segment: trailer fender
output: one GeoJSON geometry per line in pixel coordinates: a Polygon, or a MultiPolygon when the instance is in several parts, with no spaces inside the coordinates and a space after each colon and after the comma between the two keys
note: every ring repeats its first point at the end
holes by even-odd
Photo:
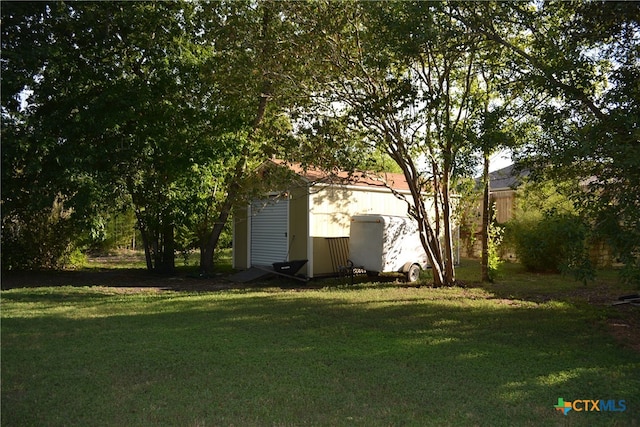
{"type": "Polygon", "coordinates": [[[414,262],[406,262],[403,266],[399,271],[399,272],[403,273],[407,273],[413,264],[418,264],[414,262]]]}
{"type": "Polygon", "coordinates": [[[405,274],[407,282],[411,283],[416,282],[419,278],[420,272],[422,269],[419,263],[413,262],[408,262],[402,267],[401,272],[405,274]]]}

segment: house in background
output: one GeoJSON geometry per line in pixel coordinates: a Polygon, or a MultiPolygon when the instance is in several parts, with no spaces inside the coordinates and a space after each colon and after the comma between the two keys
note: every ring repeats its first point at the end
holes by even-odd
{"type": "MultiPolygon", "coordinates": [[[[497,224],[505,224],[514,217],[518,191],[530,174],[529,170],[519,170],[512,165],[490,173],[490,202],[493,207],[497,224]]],[[[603,240],[588,240],[588,248],[592,264],[598,266],[612,266],[615,262],[610,248],[603,240]]],[[[481,257],[481,228],[477,228],[472,237],[468,231],[462,235],[463,247],[463,252],[465,256],[477,258],[481,257]]],[[[505,246],[501,247],[501,257],[505,259],[516,261],[517,257],[513,248],[505,246]]],[[[477,224],[481,224],[481,199],[477,205],[477,224]]],[[[475,180],[480,184],[481,178],[475,180]]]]}
{"type": "MultiPolygon", "coordinates": [[[[497,223],[504,224],[513,218],[515,213],[515,206],[518,189],[530,174],[528,170],[518,171],[513,164],[511,165],[489,173],[490,185],[490,202],[497,223]]],[[[465,257],[477,258],[481,257],[482,213],[482,196],[480,195],[474,202],[471,208],[471,212],[466,214],[469,223],[464,225],[461,235],[462,247],[462,252],[465,257]]],[[[504,258],[511,259],[515,259],[515,255],[511,251],[504,254],[504,258]]],[[[476,179],[477,188],[481,188],[482,182],[482,178],[480,177],[476,179]]]]}
{"type": "Polygon", "coordinates": [[[498,223],[503,224],[513,218],[514,214],[516,196],[517,188],[522,184],[524,179],[529,176],[529,170],[517,171],[514,165],[511,165],[490,173],[489,175],[490,181],[490,202],[494,207],[495,216],[498,223]]]}
{"type": "Polygon", "coordinates": [[[330,174],[315,168],[304,169],[300,164],[289,164],[276,160],[268,160],[261,165],[256,172],[258,179],[269,175],[279,168],[285,168],[291,173],[287,182],[281,183],[282,187],[261,196],[248,205],[235,210],[233,225],[233,267],[237,269],[247,269],[253,266],[269,266],[277,262],[297,260],[309,260],[299,273],[310,278],[337,274],[348,258],[348,245],[351,217],[360,214],[374,214],[407,216],[408,208],[407,202],[412,200],[407,182],[402,174],[388,173],[374,174],[350,173],[339,171],[330,174]],[[406,196],[405,201],[397,196],[406,196]]]}

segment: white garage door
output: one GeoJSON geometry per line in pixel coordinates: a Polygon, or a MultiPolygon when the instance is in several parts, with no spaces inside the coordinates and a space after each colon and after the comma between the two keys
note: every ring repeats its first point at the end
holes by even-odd
{"type": "Polygon", "coordinates": [[[272,198],[254,201],[251,206],[251,264],[261,266],[269,266],[276,262],[286,261],[288,253],[288,198],[272,198]]]}

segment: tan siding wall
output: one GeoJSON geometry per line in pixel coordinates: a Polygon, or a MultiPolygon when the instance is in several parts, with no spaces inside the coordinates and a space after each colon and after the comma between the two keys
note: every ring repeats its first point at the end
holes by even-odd
{"type": "Polygon", "coordinates": [[[310,232],[311,236],[318,237],[344,237],[349,235],[350,219],[353,215],[374,213],[379,214],[406,216],[407,212],[407,206],[405,202],[398,199],[388,190],[381,192],[366,189],[362,190],[336,186],[330,187],[312,188],[310,212],[313,216],[310,232]]]}
{"type": "Polygon", "coordinates": [[[328,244],[327,237],[348,237],[350,230],[350,216],[361,214],[379,214],[407,216],[407,204],[393,195],[389,190],[375,191],[366,188],[360,189],[356,188],[335,186],[329,187],[317,187],[311,188],[309,207],[311,217],[310,236],[312,237],[313,255],[313,275],[316,276],[334,273],[328,244]]]}
{"type": "Polygon", "coordinates": [[[334,273],[327,239],[323,237],[312,237],[313,251],[314,255],[313,260],[313,270],[314,276],[320,276],[334,273]]]}

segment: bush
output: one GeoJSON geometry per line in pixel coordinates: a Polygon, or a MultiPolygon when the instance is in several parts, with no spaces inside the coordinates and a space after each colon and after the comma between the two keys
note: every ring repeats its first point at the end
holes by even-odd
{"type": "Polygon", "coordinates": [[[45,269],[63,268],[76,262],[80,262],[77,252],[78,244],[77,230],[69,219],[55,208],[51,210],[43,210],[25,218],[14,216],[2,217],[2,271],[14,270],[45,269]]]}
{"type": "Polygon", "coordinates": [[[593,277],[593,269],[589,260],[586,244],[588,232],[586,224],[575,214],[558,213],[554,209],[544,212],[541,219],[526,217],[512,220],[507,226],[507,239],[514,247],[519,260],[527,270],[537,272],[551,272],[572,273],[580,280],[585,281],[593,277]]]}

